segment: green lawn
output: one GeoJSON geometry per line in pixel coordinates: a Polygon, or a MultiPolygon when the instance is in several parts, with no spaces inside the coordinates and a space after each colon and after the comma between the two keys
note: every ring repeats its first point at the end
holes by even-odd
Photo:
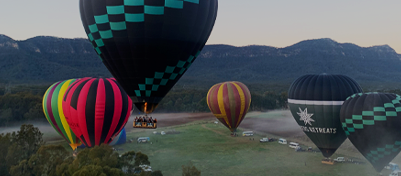
{"type": "MultiPolygon", "coordinates": [[[[122,153],[128,151],[142,152],[148,155],[153,170],[161,170],[164,176],[176,176],[182,174],[181,165],[186,165],[190,161],[206,176],[216,176],[227,175],[231,176],[258,175],[320,175],[324,176],[339,175],[350,176],[359,175],[377,175],[372,166],[368,163],[362,165],[348,164],[325,165],[320,162],[323,157],[320,153],[300,152],[296,152],[286,145],[278,144],[277,142],[265,143],[260,143],[259,140],[262,136],[258,135],[254,136],[255,140],[249,140],[249,137],[231,137],[229,131],[223,125],[210,122],[203,122],[199,121],[190,124],[182,125],[172,128],[160,128],[155,131],[169,131],[173,129],[182,133],[178,134],[156,135],[151,132],[156,130],[136,131],[127,134],[127,139],[142,137],[149,137],[152,143],[145,143],[139,144],[135,142],[122,145],[115,147],[123,149],[122,153]]],[[[334,155],[333,158],[337,157],[339,155],[334,155]]]]}

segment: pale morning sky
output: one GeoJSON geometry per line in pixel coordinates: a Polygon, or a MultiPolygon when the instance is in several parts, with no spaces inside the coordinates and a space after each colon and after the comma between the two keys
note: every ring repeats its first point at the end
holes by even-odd
{"type": "MultiPolygon", "coordinates": [[[[219,8],[218,15],[214,29],[207,44],[226,44],[240,46],[255,44],[282,47],[288,46],[303,40],[321,38],[330,38],[341,43],[350,42],[364,47],[387,44],[401,54],[401,0],[219,0],[219,8]]],[[[0,0],[0,34],[4,34],[16,40],[24,40],[38,35],[53,36],[65,38],[87,37],[82,26],[79,13],[78,0],[0,0]]]]}

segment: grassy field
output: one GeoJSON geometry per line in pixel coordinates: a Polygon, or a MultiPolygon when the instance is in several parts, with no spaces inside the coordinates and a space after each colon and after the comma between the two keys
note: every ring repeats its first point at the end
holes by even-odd
{"type": "MultiPolygon", "coordinates": [[[[215,176],[228,175],[233,176],[256,175],[310,175],[335,176],[342,175],[346,176],[351,175],[378,175],[369,163],[361,165],[347,163],[331,165],[325,165],[320,162],[323,157],[320,153],[302,152],[296,152],[286,145],[278,144],[277,142],[265,143],[260,143],[258,140],[266,135],[255,135],[251,141],[249,137],[231,137],[229,132],[222,124],[215,124],[210,121],[198,122],[200,121],[189,124],[161,129],[157,129],[156,131],[179,131],[179,134],[169,134],[165,135],[153,134],[155,130],[137,131],[127,134],[127,139],[135,139],[138,137],[150,137],[151,143],[129,143],[115,147],[122,149],[121,153],[132,150],[148,154],[153,170],[161,170],[165,176],[176,176],[182,174],[181,165],[186,165],[190,160],[202,173],[202,175],[215,176]]],[[[339,156],[334,154],[333,158],[339,156]]]]}
{"type": "MultiPolygon", "coordinates": [[[[346,163],[338,163],[334,165],[325,165],[320,162],[323,157],[320,153],[304,152],[296,152],[287,145],[283,145],[276,142],[264,143],[260,143],[259,139],[263,137],[270,137],[279,138],[280,136],[258,133],[253,136],[251,141],[249,137],[231,137],[228,129],[221,124],[214,124],[213,121],[195,121],[187,124],[153,130],[141,130],[135,129],[131,132],[127,134],[127,140],[134,139],[134,143],[127,143],[123,145],[115,146],[122,153],[129,151],[141,152],[149,156],[149,160],[153,170],[161,170],[164,176],[174,176],[181,175],[182,171],[181,166],[186,165],[191,161],[202,173],[205,176],[263,176],[267,175],[282,176],[291,175],[304,176],[377,176],[378,174],[362,155],[353,148],[352,144],[347,140],[331,158],[335,158],[340,156],[357,158],[366,163],[361,165],[346,163]],[[136,143],[137,137],[150,137],[150,143],[136,143]],[[180,134],[174,134],[160,135],[161,131],[169,132],[174,130],[180,134]],[[152,134],[155,130],[159,134],[152,134]]],[[[273,111],[264,113],[256,112],[252,112],[247,115],[248,118],[283,118],[284,111],[273,111]]],[[[49,132],[43,137],[47,139],[47,144],[63,144],[67,149],[71,148],[62,140],[54,141],[58,134],[49,132]]],[[[303,148],[315,145],[305,136],[295,136],[297,137],[287,138],[288,142],[295,141],[304,145],[303,148]]],[[[383,169],[382,173],[387,176],[391,171],[383,169]]],[[[401,157],[397,156],[394,162],[401,161],[401,157]]],[[[238,134],[248,130],[240,129],[238,134]]]]}

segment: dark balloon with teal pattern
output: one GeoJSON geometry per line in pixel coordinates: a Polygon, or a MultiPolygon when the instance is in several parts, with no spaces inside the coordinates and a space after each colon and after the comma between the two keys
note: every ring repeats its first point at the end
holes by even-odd
{"type": "Polygon", "coordinates": [[[143,112],[149,113],[153,111],[161,100],[187,70],[199,55],[209,37],[214,25],[217,14],[218,0],[80,0],[80,11],[82,22],[89,40],[105,65],[131,98],[136,106],[143,112]]]}
{"type": "Polygon", "coordinates": [[[342,126],[349,139],[359,151],[373,166],[378,173],[390,162],[397,156],[401,149],[401,98],[399,95],[386,93],[366,93],[364,94],[355,94],[349,97],[342,105],[340,114],[342,126]]]}

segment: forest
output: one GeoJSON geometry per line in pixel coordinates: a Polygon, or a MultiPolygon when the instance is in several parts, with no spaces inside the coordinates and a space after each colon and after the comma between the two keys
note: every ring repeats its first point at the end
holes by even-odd
{"type": "MultiPolygon", "coordinates": [[[[47,121],[43,113],[42,103],[42,99],[47,87],[45,86],[18,86],[11,88],[6,88],[4,87],[0,88],[0,126],[7,126],[20,121],[47,121]]],[[[175,89],[170,91],[160,103],[155,113],[189,112],[210,112],[206,101],[206,97],[208,90],[204,89],[196,90],[198,89],[190,89],[186,90],[182,89],[175,89]]],[[[282,92],[268,91],[264,92],[258,91],[251,92],[252,100],[250,108],[250,111],[265,111],[275,109],[282,109],[287,107],[287,92],[282,92]]],[[[134,112],[139,112],[135,108],[134,112]]]]}

